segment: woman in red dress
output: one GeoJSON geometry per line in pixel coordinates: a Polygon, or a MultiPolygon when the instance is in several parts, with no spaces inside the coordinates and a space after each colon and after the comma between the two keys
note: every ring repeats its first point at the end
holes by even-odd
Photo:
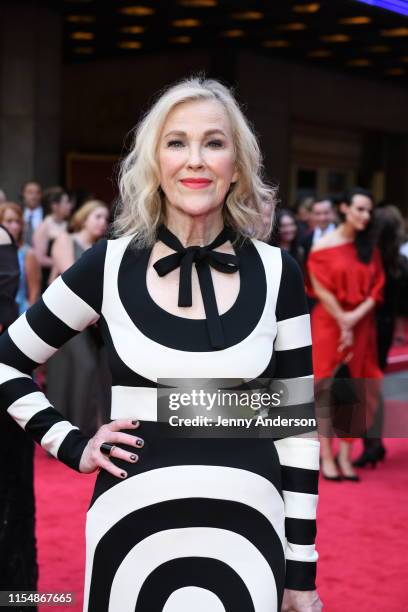
{"type": "MultiPolygon", "coordinates": [[[[330,378],[339,364],[346,361],[352,378],[370,379],[366,389],[366,413],[368,420],[372,417],[376,407],[379,385],[382,373],[378,365],[374,311],[375,306],[382,301],[384,275],[379,252],[374,246],[374,234],[371,219],[373,208],[373,199],[370,193],[362,189],[354,189],[343,200],[340,206],[341,223],[333,232],[325,236],[314,245],[307,263],[309,294],[319,300],[312,312],[313,364],[316,379],[330,378]]],[[[321,438],[322,474],[330,480],[359,480],[350,461],[350,439],[341,439],[337,462],[333,457],[330,438],[321,438]]]]}

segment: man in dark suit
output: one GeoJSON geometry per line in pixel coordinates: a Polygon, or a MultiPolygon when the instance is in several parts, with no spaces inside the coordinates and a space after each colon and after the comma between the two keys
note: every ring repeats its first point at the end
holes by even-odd
{"type": "Polygon", "coordinates": [[[313,245],[324,235],[335,229],[336,226],[334,222],[335,217],[334,210],[334,206],[332,200],[329,198],[325,198],[314,201],[311,207],[310,220],[313,229],[307,234],[302,243],[302,245],[305,251],[305,260],[306,260],[313,245]]]}

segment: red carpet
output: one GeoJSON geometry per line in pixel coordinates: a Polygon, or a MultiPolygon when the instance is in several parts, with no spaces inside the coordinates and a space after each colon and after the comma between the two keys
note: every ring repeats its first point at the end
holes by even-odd
{"type": "MultiPolygon", "coordinates": [[[[318,574],[318,584],[325,612],[400,612],[408,608],[407,558],[408,490],[408,440],[393,439],[385,441],[388,451],[386,461],[373,470],[361,469],[362,483],[331,483],[321,480],[318,520],[318,548],[321,561],[318,574]]],[[[84,558],[84,528],[85,516],[93,487],[94,475],[79,475],[48,456],[37,448],[36,461],[37,528],[40,572],[39,591],[74,591],[77,597],[76,607],[42,607],[39,612],[81,611],[84,558]]],[[[359,451],[359,443],[355,443],[355,452],[359,451]]]]}

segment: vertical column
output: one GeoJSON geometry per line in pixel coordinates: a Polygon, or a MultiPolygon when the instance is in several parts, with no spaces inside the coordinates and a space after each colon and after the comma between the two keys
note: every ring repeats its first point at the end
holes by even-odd
{"type": "Polygon", "coordinates": [[[4,189],[9,199],[17,199],[22,182],[35,178],[45,185],[56,184],[59,178],[60,132],[60,86],[62,33],[61,16],[58,11],[35,3],[5,2],[0,9],[0,187],[4,189]]]}

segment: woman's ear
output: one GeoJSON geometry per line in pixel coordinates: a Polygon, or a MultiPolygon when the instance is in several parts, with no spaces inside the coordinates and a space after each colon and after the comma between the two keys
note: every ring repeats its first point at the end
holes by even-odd
{"type": "Polygon", "coordinates": [[[339,205],[339,210],[343,215],[347,215],[347,214],[349,207],[347,203],[345,202],[341,202],[339,205]]]}
{"type": "Polygon", "coordinates": [[[239,179],[239,174],[238,170],[234,170],[236,171],[234,172],[231,180],[231,184],[232,184],[236,183],[239,179]]]}

